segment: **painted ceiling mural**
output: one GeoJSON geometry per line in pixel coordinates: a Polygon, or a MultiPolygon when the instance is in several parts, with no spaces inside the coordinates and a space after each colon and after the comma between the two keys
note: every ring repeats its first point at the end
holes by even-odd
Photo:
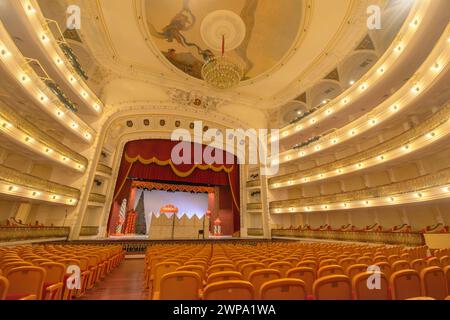
{"type": "Polygon", "coordinates": [[[207,59],[220,53],[209,48],[202,39],[200,28],[202,21],[208,14],[217,10],[229,10],[240,16],[245,25],[245,37],[240,45],[226,54],[239,61],[244,67],[245,72],[244,79],[250,79],[268,70],[278,63],[288,51],[296,39],[301,24],[304,0],[207,0],[145,0],[146,23],[154,42],[163,55],[177,68],[194,77],[201,79],[201,68],[207,59]]]}

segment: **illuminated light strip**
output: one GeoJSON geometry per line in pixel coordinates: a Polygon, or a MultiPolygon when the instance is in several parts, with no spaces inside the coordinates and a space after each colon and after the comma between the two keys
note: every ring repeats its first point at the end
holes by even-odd
{"type": "Polygon", "coordinates": [[[296,123],[291,124],[279,130],[281,134],[280,140],[298,132],[295,128],[300,124],[303,128],[315,125],[326,118],[331,114],[326,112],[326,109],[332,108],[334,113],[343,110],[348,106],[350,101],[355,100],[355,98],[366,92],[369,87],[373,86],[382,79],[389,67],[397,61],[405,51],[408,44],[413,40],[415,35],[418,34],[417,29],[421,26],[422,17],[426,16],[430,7],[431,1],[416,1],[415,6],[411,11],[397,35],[398,40],[393,42],[384,54],[370,70],[362,77],[357,82],[353,82],[350,87],[337,97],[327,103],[327,108],[323,107],[302,119],[296,123]],[[315,118],[315,124],[310,123],[311,118],[315,118]],[[413,23],[414,28],[410,27],[413,23]]]}
{"type": "Polygon", "coordinates": [[[384,121],[391,118],[400,110],[408,108],[417,97],[427,91],[431,85],[445,73],[447,69],[450,57],[449,42],[447,41],[450,31],[450,24],[448,24],[446,29],[431,53],[415,74],[410,80],[393,95],[376,107],[370,112],[364,115],[334,132],[322,137],[317,141],[305,147],[297,149],[292,149],[279,154],[280,163],[288,162],[286,156],[291,155],[290,161],[298,159],[299,152],[304,152],[304,155],[312,155],[320,150],[315,150],[315,146],[319,144],[321,145],[320,151],[326,149],[344,142],[369,130],[375,126],[366,119],[375,119],[377,127],[384,121]],[[438,63],[440,67],[439,69],[432,68],[438,63]]]}
{"type": "Polygon", "coordinates": [[[379,207],[399,205],[414,203],[419,203],[442,199],[450,198],[450,186],[445,185],[423,189],[419,192],[411,192],[395,194],[376,198],[371,198],[359,200],[354,200],[342,202],[342,201],[331,203],[310,205],[298,206],[287,205],[284,207],[270,208],[270,213],[273,214],[310,212],[339,211],[372,207],[379,207]]]}
{"type": "Polygon", "coordinates": [[[81,77],[77,73],[58,44],[51,31],[46,30],[47,22],[40,9],[38,3],[34,0],[19,0],[23,9],[26,14],[31,27],[50,60],[53,61],[63,76],[73,88],[75,93],[84,101],[89,108],[100,114],[104,108],[103,104],[100,100],[81,77]]]}
{"type": "Polygon", "coordinates": [[[28,67],[28,61],[23,56],[16,46],[1,22],[0,23],[0,48],[5,48],[10,53],[9,57],[5,59],[0,56],[0,59],[12,78],[14,78],[30,98],[35,100],[36,104],[64,127],[68,128],[79,137],[85,141],[92,142],[92,138],[95,134],[94,130],[85,123],[74,113],[66,109],[64,105],[60,102],[58,98],[37,75],[31,67],[28,67]],[[71,127],[71,123],[78,123],[76,128],[71,127]],[[26,71],[22,68],[27,65],[26,71]]]}
{"type": "Polygon", "coordinates": [[[80,172],[84,172],[86,168],[85,168],[84,164],[71,159],[67,156],[52,149],[46,145],[38,141],[10,123],[7,119],[0,118],[0,131],[9,137],[10,139],[19,143],[23,146],[51,160],[70,168],[80,172]]]}
{"type": "MultiPolygon", "coordinates": [[[[407,145],[400,143],[396,146],[391,148],[390,150],[384,151],[382,155],[375,156],[359,161],[355,163],[343,166],[338,169],[334,169],[330,171],[324,171],[323,173],[315,174],[310,176],[294,177],[290,174],[285,179],[277,180],[273,183],[270,183],[269,188],[272,189],[281,188],[296,185],[304,184],[336,177],[361,170],[363,168],[368,168],[400,158],[409,153],[416,152],[429,145],[447,137],[450,133],[450,121],[448,120],[433,128],[427,130],[423,129],[423,133],[414,139],[409,141],[407,145]],[[362,167],[357,165],[362,162],[362,167]]],[[[431,117],[448,116],[449,112],[438,112],[438,114],[431,117]]],[[[449,104],[444,108],[450,108],[449,104]]]]}
{"type": "Polygon", "coordinates": [[[34,188],[17,184],[10,183],[4,180],[0,180],[0,193],[3,194],[18,197],[30,199],[52,203],[56,203],[71,206],[76,206],[79,200],[79,199],[72,197],[64,195],[52,193],[34,188]]]}

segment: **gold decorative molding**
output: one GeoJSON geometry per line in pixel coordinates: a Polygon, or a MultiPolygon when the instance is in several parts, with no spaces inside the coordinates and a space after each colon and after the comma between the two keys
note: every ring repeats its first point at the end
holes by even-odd
{"type": "Polygon", "coordinates": [[[28,240],[56,238],[68,238],[70,230],[70,227],[0,227],[0,242],[8,242],[15,241],[28,240]]]}
{"type": "Polygon", "coordinates": [[[90,193],[89,196],[89,202],[101,203],[105,203],[106,201],[106,196],[101,194],[95,193],[90,193]]]}
{"type": "Polygon", "coordinates": [[[450,182],[450,168],[446,168],[436,173],[426,175],[416,178],[372,188],[368,188],[346,192],[323,196],[302,198],[276,201],[270,202],[270,210],[281,208],[290,208],[307,206],[333,204],[334,203],[342,203],[354,201],[358,201],[371,200],[383,197],[393,197],[409,193],[418,192],[427,189],[437,187],[446,187],[450,182]]]}
{"type": "Polygon", "coordinates": [[[246,183],[246,187],[249,188],[255,187],[259,187],[261,186],[261,182],[258,178],[258,180],[254,180],[248,181],[246,183]]]}
{"type": "Polygon", "coordinates": [[[64,185],[53,182],[30,175],[2,165],[0,165],[0,181],[4,181],[10,184],[28,188],[36,189],[38,191],[42,191],[57,195],[61,195],[73,198],[73,199],[78,200],[80,196],[80,190],[64,185]]]}
{"type": "Polygon", "coordinates": [[[80,236],[95,236],[97,235],[99,231],[99,227],[97,226],[82,226],[80,232],[80,236]]]}
{"type": "Polygon", "coordinates": [[[262,204],[260,203],[247,203],[247,210],[261,210],[262,208],[262,204]]]}
{"type": "Polygon", "coordinates": [[[368,149],[339,160],[312,168],[276,177],[269,179],[269,185],[286,182],[290,180],[296,180],[307,177],[310,178],[315,175],[322,174],[326,175],[337,170],[369,160],[409,144],[415,140],[426,135],[444,125],[447,124],[450,118],[450,103],[447,103],[443,108],[421,123],[417,126],[388,140],[368,149]]]}
{"type": "Polygon", "coordinates": [[[397,245],[418,246],[424,245],[425,241],[423,236],[421,233],[407,232],[377,232],[355,231],[319,231],[309,230],[287,229],[271,229],[272,237],[306,238],[311,239],[325,239],[343,241],[359,242],[382,243],[397,245]]]}
{"type": "Polygon", "coordinates": [[[112,174],[112,168],[104,164],[100,163],[98,163],[97,168],[97,172],[100,172],[109,176],[113,175],[112,174]]]}
{"type": "Polygon", "coordinates": [[[5,104],[0,102],[0,117],[24,133],[52,150],[57,152],[66,157],[86,167],[89,161],[86,158],[67,147],[54,138],[45,133],[38,128],[33,124],[19,115],[18,113],[11,108],[5,104]]]}

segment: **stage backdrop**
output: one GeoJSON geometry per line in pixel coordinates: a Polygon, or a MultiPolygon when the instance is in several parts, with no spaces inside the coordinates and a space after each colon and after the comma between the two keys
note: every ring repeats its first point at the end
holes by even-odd
{"type": "MultiPolygon", "coordinates": [[[[229,186],[231,191],[231,208],[233,219],[233,232],[239,231],[240,227],[240,216],[239,201],[240,197],[239,178],[239,166],[237,163],[237,158],[233,156],[233,164],[218,164],[194,163],[194,143],[184,143],[186,146],[191,148],[191,164],[184,164],[176,165],[172,162],[171,157],[172,148],[181,142],[176,141],[156,139],[149,140],[139,140],[128,142],[125,146],[118,175],[114,192],[113,202],[110,213],[108,225],[109,233],[114,233],[116,226],[120,223],[119,212],[124,200],[129,198],[132,181],[138,179],[154,181],[159,181],[216,186],[229,186]]],[[[218,152],[223,155],[223,159],[226,159],[226,152],[216,148],[212,153],[214,155],[218,152]]],[[[134,201],[127,201],[127,210],[134,210],[134,201]]],[[[201,147],[204,152],[206,146],[203,145],[201,147]]],[[[179,210],[183,210],[181,206],[179,210]]]]}

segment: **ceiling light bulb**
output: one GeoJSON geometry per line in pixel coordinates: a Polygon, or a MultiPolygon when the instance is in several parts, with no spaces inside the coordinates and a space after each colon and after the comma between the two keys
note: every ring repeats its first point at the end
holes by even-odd
{"type": "Polygon", "coordinates": [[[291,160],[291,156],[287,156],[286,159],[287,161],[291,160]]]}
{"type": "Polygon", "coordinates": [[[21,76],[21,81],[25,83],[26,82],[29,80],[28,76],[24,74],[24,75],[21,76]]]}
{"type": "Polygon", "coordinates": [[[85,138],[89,140],[91,139],[91,134],[86,132],[84,135],[85,138]]]}
{"type": "Polygon", "coordinates": [[[384,156],[382,155],[377,158],[380,160],[384,160],[384,156]]]}
{"type": "Polygon", "coordinates": [[[427,136],[430,138],[432,138],[436,135],[435,134],[434,132],[430,132],[430,134],[429,132],[427,136]]]}
{"type": "Polygon", "coordinates": [[[347,207],[347,203],[343,203],[343,206],[346,207],[347,207]]]}
{"type": "Polygon", "coordinates": [[[404,147],[403,145],[403,150],[405,151],[409,150],[409,145],[405,145],[404,147]]]}
{"type": "Polygon", "coordinates": [[[332,109],[327,109],[326,113],[328,114],[328,115],[332,113],[332,109]]]}
{"type": "Polygon", "coordinates": [[[18,187],[16,186],[10,186],[8,189],[8,190],[13,192],[18,190],[18,187]]]}
{"type": "Polygon", "coordinates": [[[32,194],[32,196],[36,197],[40,195],[40,193],[36,191],[33,191],[32,194]]]}
{"type": "Polygon", "coordinates": [[[296,128],[296,130],[301,130],[302,128],[301,124],[300,126],[299,124],[296,128]]]}
{"type": "Polygon", "coordinates": [[[70,82],[72,83],[76,81],[76,80],[72,75],[69,79],[70,82]]]}
{"type": "Polygon", "coordinates": [[[338,173],[342,173],[344,171],[342,169],[338,169],[337,171],[338,173]]]}
{"type": "Polygon", "coordinates": [[[45,151],[47,153],[51,153],[53,150],[49,148],[46,148],[45,151]]]}
{"type": "Polygon", "coordinates": [[[390,197],[389,200],[391,202],[393,202],[395,199],[392,197],[390,197]]]}
{"type": "Polygon", "coordinates": [[[394,105],[390,108],[394,111],[397,111],[399,109],[398,105],[394,105]]]}
{"type": "Polygon", "coordinates": [[[348,84],[352,85],[356,82],[353,80],[352,80],[348,82],[350,83],[348,84]]]}
{"type": "Polygon", "coordinates": [[[332,142],[332,144],[336,144],[337,143],[337,139],[333,139],[332,142]]]}
{"type": "Polygon", "coordinates": [[[314,118],[310,120],[312,124],[313,122],[313,125],[316,121],[316,119],[314,118]]]}
{"type": "Polygon", "coordinates": [[[74,122],[71,124],[72,129],[73,128],[74,129],[78,128],[78,124],[74,122]]]}
{"type": "Polygon", "coordinates": [[[305,152],[303,151],[301,152],[300,153],[301,158],[302,157],[305,156],[305,152]]]}
{"type": "Polygon", "coordinates": [[[367,87],[367,85],[365,84],[361,85],[360,88],[361,90],[365,90],[367,87]]]}
{"type": "Polygon", "coordinates": [[[306,182],[309,180],[306,178],[304,178],[303,181],[306,182]]]}
{"type": "Polygon", "coordinates": [[[379,73],[382,73],[380,74],[384,73],[385,69],[386,68],[382,67],[378,69],[379,73]]]}
{"type": "Polygon", "coordinates": [[[320,148],[320,145],[316,146],[315,148],[317,151],[320,150],[321,146],[320,148]]]}
{"type": "Polygon", "coordinates": [[[420,198],[422,197],[422,194],[421,193],[417,193],[416,196],[420,198]]]}
{"type": "Polygon", "coordinates": [[[287,133],[289,132],[285,131],[281,134],[285,137],[289,134],[287,133]]]}
{"type": "Polygon", "coordinates": [[[3,47],[0,51],[0,54],[4,57],[8,57],[10,54],[10,52],[4,48],[3,47]]]}
{"type": "Polygon", "coordinates": [[[277,189],[279,187],[279,183],[276,183],[275,186],[277,189]]]}
{"type": "Polygon", "coordinates": [[[355,130],[351,130],[350,133],[351,135],[355,135],[356,133],[356,131],[355,130]]]}

